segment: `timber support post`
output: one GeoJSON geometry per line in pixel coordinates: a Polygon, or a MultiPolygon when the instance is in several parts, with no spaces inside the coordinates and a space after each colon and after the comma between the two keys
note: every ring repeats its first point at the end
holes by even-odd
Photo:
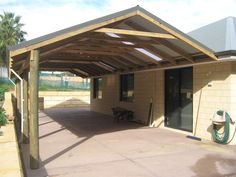
{"type": "Polygon", "coordinates": [[[23,142],[24,144],[28,144],[29,142],[29,119],[28,102],[28,71],[25,71],[23,74],[23,101],[24,99],[23,106],[23,142]]]}
{"type": "Polygon", "coordinates": [[[38,169],[39,167],[39,139],[38,120],[38,88],[39,76],[38,72],[39,68],[39,51],[37,50],[31,50],[30,57],[30,83],[29,87],[30,93],[30,135],[29,143],[30,153],[30,168],[33,169],[38,169]]]}
{"type": "Polygon", "coordinates": [[[19,140],[21,132],[21,89],[20,80],[18,79],[16,79],[16,111],[15,109],[16,123],[15,121],[16,125],[16,128],[17,132],[16,132],[18,139],[19,140]]]}

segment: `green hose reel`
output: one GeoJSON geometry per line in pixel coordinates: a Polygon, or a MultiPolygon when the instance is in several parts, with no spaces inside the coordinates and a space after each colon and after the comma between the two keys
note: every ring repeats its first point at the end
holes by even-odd
{"type": "Polygon", "coordinates": [[[223,144],[227,144],[230,134],[230,121],[231,119],[228,113],[222,110],[218,110],[215,115],[213,119],[213,128],[212,133],[213,139],[216,143],[223,144]],[[223,128],[221,127],[224,126],[224,130],[221,134],[219,131],[219,128],[223,128]]]}

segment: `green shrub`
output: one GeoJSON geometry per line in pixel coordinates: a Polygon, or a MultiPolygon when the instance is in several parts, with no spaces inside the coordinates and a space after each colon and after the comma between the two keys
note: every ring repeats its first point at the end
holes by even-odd
{"type": "Polygon", "coordinates": [[[3,101],[4,100],[4,96],[5,92],[9,91],[13,89],[14,89],[13,85],[9,83],[0,83],[0,101],[3,101]]]}
{"type": "Polygon", "coordinates": [[[5,110],[2,108],[0,108],[0,126],[5,126],[7,122],[7,117],[5,113],[5,110]]]}

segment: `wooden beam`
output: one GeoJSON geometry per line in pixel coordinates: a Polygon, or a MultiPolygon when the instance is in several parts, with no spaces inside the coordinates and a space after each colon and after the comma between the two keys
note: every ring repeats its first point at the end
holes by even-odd
{"type": "Polygon", "coordinates": [[[200,45],[199,45],[193,41],[185,37],[174,30],[172,29],[160,22],[151,17],[140,11],[138,11],[137,14],[141,16],[145,19],[161,28],[162,29],[169,33],[176,38],[179,39],[184,42],[196,49],[202,52],[207,55],[212,59],[214,60],[218,60],[216,56],[215,57],[214,53],[206,49],[200,45]]]}
{"type": "Polygon", "coordinates": [[[106,25],[112,24],[112,23],[120,21],[136,15],[137,13],[137,11],[136,11],[129,13],[125,15],[114,18],[112,18],[108,20],[102,22],[89,25],[83,28],[80,28],[76,30],[70,32],[64,33],[55,37],[43,41],[35,44],[29,45],[31,46],[21,48],[11,51],[10,52],[10,57],[12,57],[20,54],[31,50],[34,49],[40,48],[40,47],[54,43],[58,41],[66,39],[80,34],[83,33],[96,29],[102,27],[106,25]]]}
{"type": "Polygon", "coordinates": [[[24,144],[28,144],[29,142],[29,117],[28,100],[28,71],[25,71],[23,74],[23,103],[23,142],[24,144]]]}
{"type": "Polygon", "coordinates": [[[39,131],[38,126],[39,128],[38,121],[38,92],[39,76],[38,72],[39,66],[39,51],[37,50],[33,50],[31,51],[30,60],[30,82],[29,86],[30,92],[30,146],[29,144],[30,152],[30,165],[31,169],[38,169],[39,167],[39,131]]]}
{"type": "Polygon", "coordinates": [[[93,64],[97,65],[97,66],[102,68],[110,72],[114,72],[114,68],[113,70],[112,68],[105,65],[101,62],[93,62],[93,64]]]}
{"type": "Polygon", "coordinates": [[[120,56],[122,57],[136,64],[136,65],[143,66],[147,66],[148,64],[148,62],[143,61],[143,60],[136,57],[132,55],[128,54],[124,54],[120,56]]]}
{"type": "Polygon", "coordinates": [[[74,43],[70,43],[65,45],[49,50],[45,52],[40,53],[40,57],[44,57],[55,53],[63,49],[67,49],[66,48],[76,45],[74,43]]]}
{"type": "Polygon", "coordinates": [[[103,46],[102,42],[101,44],[97,44],[97,46],[93,46],[95,45],[91,42],[84,45],[82,45],[74,46],[73,48],[69,48],[72,50],[86,50],[93,51],[108,52],[125,52],[127,51],[125,47],[124,46],[121,48],[114,46],[109,45],[103,46]]]}
{"type": "Polygon", "coordinates": [[[175,58],[173,58],[169,55],[163,51],[159,49],[154,48],[156,47],[150,46],[148,46],[143,49],[146,49],[152,53],[160,58],[169,62],[174,65],[176,65],[176,63],[174,59],[175,58]]]}
{"type": "MultiPolygon", "coordinates": [[[[141,55],[139,56],[145,59],[150,62],[154,63],[158,65],[160,64],[159,61],[156,60],[150,56],[149,56],[138,50],[134,49],[133,52],[138,53],[138,55],[141,55]]],[[[149,52],[151,53],[151,52],[144,48],[142,48],[149,52]]]]}
{"type": "Polygon", "coordinates": [[[77,64],[75,63],[84,64],[89,64],[95,61],[87,61],[73,60],[45,60],[42,62],[40,62],[40,64],[43,63],[66,63],[77,64]]]}
{"type": "Polygon", "coordinates": [[[118,61],[124,65],[130,68],[131,66],[131,68],[136,67],[141,65],[138,65],[135,63],[129,58],[125,58],[121,56],[117,56],[115,57],[117,61],[118,61]]]}
{"type": "Polygon", "coordinates": [[[16,79],[16,111],[15,109],[16,113],[16,125],[18,138],[20,136],[21,130],[20,125],[21,127],[21,117],[22,119],[21,110],[21,87],[20,80],[18,79],[16,79]]]}
{"type": "MultiPolygon", "coordinates": [[[[129,38],[128,39],[128,35],[126,38],[113,38],[106,35],[105,35],[101,37],[89,37],[89,39],[91,39],[93,41],[100,41],[104,42],[102,41],[109,42],[111,44],[112,42],[115,46],[118,42],[119,45],[123,43],[121,42],[130,42],[136,44],[134,45],[139,45],[137,46],[138,48],[141,44],[142,46],[145,45],[157,44],[152,42],[154,41],[148,40],[144,40],[137,38],[136,39],[132,38],[133,39],[129,38]]],[[[131,47],[133,46],[131,45],[130,45],[131,47]]]]}
{"type": "Polygon", "coordinates": [[[101,28],[97,30],[95,30],[95,32],[106,33],[110,33],[119,34],[135,36],[141,36],[146,37],[159,38],[176,39],[173,35],[161,33],[152,32],[140,31],[131,30],[123,29],[106,28],[101,28]]]}
{"type": "Polygon", "coordinates": [[[83,71],[77,68],[75,69],[73,69],[73,70],[82,74],[86,76],[87,78],[89,75],[89,73],[83,71]]]}
{"type": "MultiPolygon", "coordinates": [[[[165,46],[171,50],[179,54],[184,57],[184,58],[192,63],[193,63],[193,58],[185,51],[176,45],[170,42],[165,39],[152,39],[152,42],[155,43],[160,44],[165,46]]],[[[128,23],[124,23],[128,26],[135,29],[142,30],[147,30],[147,29],[141,26],[140,25],[133,22],[132,23],[130,22],[126,22],[128,23]]],[[[153,45],[148,45],[151,46],[153,45]]],[[[164,54],[162,51],[161,52],[164,54]]]]}
{"type": "Polygon", "coordinates": [[[68,71],[70,72],[77,75],[78,76],[84,78],[88,77],[84,75],[80,72],[73,70],[68,71]]]}
{"type": "Polygon", "coordinates": [[[125,63],[120,62],[120,60],[115,57],[108,57],[110,58],[105,60],[105,59],[102,61],[106,63],[107,61],[107,63],[120,69],[128,69],[127,63],[123,64],[125,63]]]}

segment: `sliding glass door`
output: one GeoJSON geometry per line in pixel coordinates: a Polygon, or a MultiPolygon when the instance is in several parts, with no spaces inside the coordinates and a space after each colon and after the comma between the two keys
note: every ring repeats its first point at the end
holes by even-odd
{"type": "Polygon", "coordinates": [[[193,92],[193,78],[192,67],[188,67],[190,68],[186,68],[167,70],[165,72],[165,126],[169,127],[183,130],[192,132],[193,126],[193,102],[192,104],[193,98],[192,100],[193,92]]]}

